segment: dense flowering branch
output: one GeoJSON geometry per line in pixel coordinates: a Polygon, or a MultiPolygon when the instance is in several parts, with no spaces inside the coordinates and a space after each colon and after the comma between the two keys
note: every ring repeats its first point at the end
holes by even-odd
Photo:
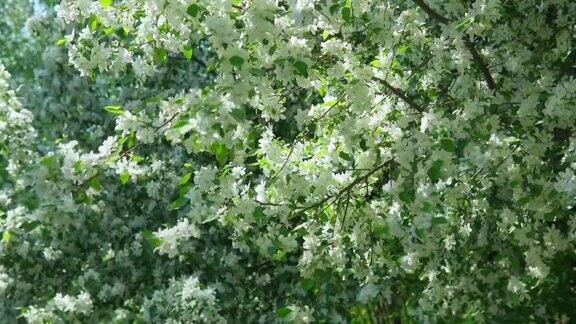
{"type": "MultiPolygon", "coordinates": [[[[462,40],[463,40],[465,46],[473,57],[473,59],[478,66],[485,78],[487,85],[490,90],[495,90],[496,86],[493,78],[487,65],[482,57],[478,52],[473,44],[468,37],[464,36],[462,40]]],[[[450,24],[451,22],[448,18],[444,17],[429,6],[422,0],[414,0],[415,3],[431,17],[436,20],[443,24],[450,24]]]]}
{"type": "Polygon", "coordinates": [[[576,299],[574,291],[576,176],[576,82],[572,74],[576,4],[570,1],[454,1],[302,1],[120,0],[39,2],[0,0],[0,12],[7,13],[0,29],[0,61],[13,76],[0,69],[0,318],[15,322],[20,318],[32,322],[192,322],[197,323],[252,322],[445,322],[569,322],[576,299]]]}

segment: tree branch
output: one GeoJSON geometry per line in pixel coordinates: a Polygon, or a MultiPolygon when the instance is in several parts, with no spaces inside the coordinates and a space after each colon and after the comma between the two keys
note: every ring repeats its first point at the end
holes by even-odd
{"type": "Polygon", "coordinates": [[[303,213],[304,212],[319,206],[325,203],[334,197],[341,196],[346,193],[350,191],[359,183],[364,181],[388,164],[393,163],[393,158],[380,164],[374,168],[369,171],[369,172],[362,176],[357,178],[349,184],[343,188],[335,195],[329,195],[324,198],[318,202],[304,207],[300,207],[301,210],[299,212],[303,213]]]}
{"type": "Polygon", "coordinates": [[[385,86],[388,90],[401,99],[411,107],[416,110],[422,113],[425,110],[417,104],[411,99],[407,96],[405,94],[402,90],[393,86],[385,80],[379,78],[374,76],[372,79],[379,82],[380,83],[385,86]]]}
{"type": "MultiPolygon", "coordinates": [[[[488,67],[480,54],[476,49],[471,41],[465,36],[463,38],[464,45],[471,54],[476,64],[477,64],[487,83],[488,88],[491,90],[495,90],[496,86],[493,78],[488,67]]],[[[452,21],[437,12],[429,6],[422,0],[413,0],[417,5],[431,17],[441,23],[448,24],[452,21]]]]}

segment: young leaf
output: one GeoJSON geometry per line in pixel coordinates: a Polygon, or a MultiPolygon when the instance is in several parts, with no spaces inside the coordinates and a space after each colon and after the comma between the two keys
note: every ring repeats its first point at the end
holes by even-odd
{"type": "Polygon", "coordinates": [[[185,45],[182,50],[182,52],[185,58],[189,60],[191,60],[193,54],[193,50],[191,46],[187,45],[185,45]]]}
{"type": "Polygon", "coordinates": [[[126,171],[121,174],[120,175],[120,182],[124,185],[130,180],[130,176],[128,172],[127,173],[126,171]]]}
{"type": "Polygon", "coordinates": [[[218,142],[216,142],[211,145],[211,150],[214,155],[215,155],[216,159],[220,164],[224,164],[226,161],[228,153],[228,150],[225,145],[222,144],[218,142]]]}
{"type": "Polygon", "coordinates": [[[122,115],[124,112],[120,106],[114,105],[108,105],[110,106],[105,106],[103,109],[111,113],[119,115],[122,115]]]}
{"type": "Polygon", "coordinates": [[[101,3],[102,7],[106,8],[112,5],[113,1],[114,0],[100,0],[100,5],[101,3]]]}
{"type": "Polygon", "coordinates": [[[167,60],[167,53],[166,49],[162,48],[155,48],[154,51],[154,57],[156,61],[157,62],[161,64],[165,63],[167,60]]]}
{"type": "Polygon", "coordinates": [[[178,209],[184,205],[188,200],[185,196],[180,196],[174,201],[170,204],[170,209],[173,210],[178,209]]]}
{"type": "Polygon", "coordinates": [[[96,30],[100,21],[98,17],[99,16],[93,15],[90,16],[88,20],[88,26],[91,32],[97,31],[96,30]]]}
{"type": "Polygon", "coordinates": [[[12,233],[9,231],[5,231],[2,236],[2,242],[7,243],[12,239],[12,233]]]}
{"type": "Polygon", "coordinates": [[[143,238],[154,248],[159,247],[162,243],[161,239],[160,239],[153,234],[153,232],[147,229],[145,229],[140,232],[143,238]]]}
{"type": "Polygon", "coordinates": [[[463,29],[467,26],[473,22],[472,18],[471,18],[467,17],[469,18],[464,18],[460,21],[458,23],[455,27],[455,29],[459,31],[463,29]]]}
{"type": "Polygon", "coordinates": [[[190,179],[192,175],[192,173],[187,173],[185,174],[184,174],[180,180],[180,185],[183,185],[187,183],[190,179]]]}

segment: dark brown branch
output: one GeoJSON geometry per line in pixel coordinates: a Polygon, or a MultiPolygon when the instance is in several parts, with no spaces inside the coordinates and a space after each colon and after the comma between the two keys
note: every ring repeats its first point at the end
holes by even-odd
{"type": "MultiPolygon", "coordinates": [[[[475,62],[478,66],[484,77],[490,90],[495,90],[496,86],[493,78],[488,67],[480,54],[476,49],[471,41],[465,36],[463,38],[464,45],[471,54],[475,62]]],[[[436,20],[444,24],[449,24],[451,21],[437,12],[429,6],[422,0],[413,0],[417,5],[431,17],[436,20]]]]}
{"type": "Polygon", "coordinates": [[[348,185],[340,190],[336,195],[329,195],[324,198],[318,202],[304,207],[299,207],[301,208],[300,212],[302,213],[309,210],[322,205],[334,197],[338,197],[350,191],[359,183],[364,181],[388,164],[393,163],[392,159],[382,163],[369,171],[369,172],[362,176],[357,178],[348,185]]]}
{"type": "Polygon", "coordinates": [[[372,77],[373,80],[377,81],[386,87],[388,90],[401,99],[411,107],[416,110],[420,112],[421,112],[425,111],[417,104],[411,99],[407,96],[405,94],[402,90],[393,86],[385,80],[381,79],[377,77],[372,77]]]}
{"type": "Polygon", "coordinates": [[[255,200],[255,204],[256,203],[263,206],[272,206],[281,207],[285,205],[275,203],[267,202],[262,202],[258,200],[255,200]]]}
{"type": "Polygon", "coordinates": [[[414,0],[415,3],[430,16],[435,19],[444,24],[449,24],[450,22],[451,21],[447,18],[441,15],[429,6],[422,0],[414,0]]]}
{"type": "Polygon", "coordinates": [[[411,71],[411,73],[406,80],[410,80],[416,73],[417,72],[423,67],[431,60],[433,56],[431,55],[423,61],[411,71]]]}
{"type": "Polygon", "coordinates": [[[495,90],[496,86],[488,67],[485,63],[481,55],[476,49],[470,40],[466,37],[464,37],[463,40],[465,46],[471,54],[485,78],[489,89],[491,90],[495,90]]]}

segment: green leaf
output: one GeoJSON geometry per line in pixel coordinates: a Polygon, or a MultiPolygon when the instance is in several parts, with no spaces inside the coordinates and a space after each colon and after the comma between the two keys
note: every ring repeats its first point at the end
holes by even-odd
{"type": "Polygon", "coordinates": [[[29,232],[30,231],[31,231],[42,224],[41,223],[40,221],[30,221],[32,222],[28,222],[22,225],[21,228],[29,232]]]}
{"type": "Polygon", "coordinates": [[[162,48],[155,48],[154,51],[154,57],[156,61],[157,62],[161,64],[165,63],[167,60],[168,55],[166,49],[162,48]]]}
{"type": "Polygon", "coordinates": [[[133,132],[129,134],[127,144],[128,148],[133,148],[136,144],[136,132],[133,132]]]}
{"type": "Polygon", "coordinates": [[[324,85],[322,85],[318,88],[318,92],[321,97],[324,97],[326,93],[326,89],[324,85]]]}
{"type": "Polygon", "coordinates": [[[279,249],[274,253],[273,258],[273,259],[278,261],[282,261],[286,259],[286,252],[280,249],[279,249]]]}
{"type": "Polygon", "coordinates": [[[90,180],[89,185],[90,187],[96,190],[98,190],[102,189],[102,186],[100,182],[97,177],[95,177],[90,180]]]}
{"type": "Polygon", "coordinates": [[[215,155],[216,159],[220,164],[224,164],[227,160],[228,150],[225,145],[222,144],[218,142],[216,142],[211,145],[211,150],[214,155],[215,155]]]}
{"type": "Polygon", "coordinates": [[[435,225],[444,224],[448,223],[448,220],[444,217],[441,216],[437,216],[432,218],[432,224],[435,225]]]}
{"type": "Polygon", "coordinates": [[[111,113],[119,115],[122,115],[124,112],[121,107],[122,106],[114,105],[108,105],[110,106],[105,106],[103,109],[111,113]]]}
{"type": "Polygon", "coordinates": [[[253,216],[255,221],[260,223],[261,221],[265,219],[266,216],[264,212],[264,208],[260,206],[258,206],[254,209],[253,216]]]}
{"type": "Polygon", "coordinates": [[[89,30],[93,32],[96,31],[97,28],[100,21],[98,17],[99,16],[93,15],[90,16],[88,20],[88,24],[89,30]]]}
{"type": "Polygon", "coordinates": [[[67,42],[68,41],[64,38],[60,38],[62,39],[59,39],[54,43],[58,46],[62,46],[66,44],[67,42]]]}
{"type": "Polygon", "coordinates": [[[120,173],[120,182],[124,185],[130,180],[130,176],[128,172],[124,171],[121,175],[120,173]]]}
{"type": "Polygon", "coordinates": [[[301,287],[305,290],[308,291],[313,289],[315,285],[314,284],[314,280],[311,278],[304,278],[301,283],[301,287]]]}
{"type": "Polygon", "coordinates": [[[472,18],[463,18],[462,20],[458,22],[458,23],[455,27],[456,30],[461,30],[465,28],[467,26],[473,22],[472,18]]]}
{"type": "Polygon", "coordinates": [[[399,199],[404,202],[407,203],[411,202],[413,201],[415,197],[415,192],[412,190],[406,189],[399,193],[399,199]]]}
{"type": "Polygon", "coordinates": [[[187,183],[190,179],[192,175],[192,173],[187,173],[183,175],[180,180],[180,185],[183,185],[187,183]]]}
{"type": "Polygon", "coordinates": [[[342,8],[342,17],[345,22],[350,22],[351,18],[351,8],[349,7],[346,7],[342,8]]]}
{"type": "Polygon", "coordinates": [[[194,4],[190,4],[192,5],[188,6],[187,11],[188,14],[193,17],[197,17],[199,10],[200,9],[198,5],[194,4]]]}
{"type": "Polygon", "coordinates": [[[444,138],[443,140],[442,138],[440,144],[443,150],[450,152],[455,152],[456,150],[456,146],[453,140],[452,139],[444,138]]]}
{"type": "Polygon", "coordinates": [[[441,168],[443,164],[443,161],[441,160],[437,160],[433,162],[427,173],[432,182],[437,182],[441,177],[441,168]]]}
{"type": "Polygon", "coordinates": [[[74,170],[78,173],[80,173],[82,170],[84,166],[82,160],[77,160],[79,161],[76,161],[73,165],[74,170]]]}
{"type": "Polygon", "coordinates": [[[389,228],[387,224],[377,224],[374,228],[374,235],[379,239],[384,239],[390,237],[390,235],[389,228]]]}
{"type": "Polygon", "coordinates": [[[335,99],[334,100],[330,100],[323,103],[322,105],[326,107],[331,108],[335,106],[335,105],[339,103],[339,101],[335,99]]]}
{"type": "Polygon", "coordinates": [[[105,262],[106,262],[114,258],[115,257],[115,253],[114,250],[110,249],[102,256],[102,261],[105,262]]]}
{"type": "Polygon", "coordinates": [[[405,44],[401,46],[400,46],[397,51],[398,54],[403,54],[407,53],[410,49],[410,45],[409,44],[405,44]]]}
{"type": "Polygon", "coordinates": [[[180,196],[174,201],[170,204],[170,209],[173,210],[179,209],[181,207],[189,200],[184,196],[180,196]]]}
{"type": "Polygon", "coordinates": [[[13,236],[11,232],[9,231],[5,231],[2,236],[2,242],[7,243],[11,240],[13,236]]]}
{"type": "Polygon", "coordinates": [[[338,10],[339,6],[338,4],[332,4],[334,5],[330,6],[329,11],[331,15],[335,15],[333,14],[338,10]]]}
{"type": "Polygon", "coordinates": [[[244,59],[242,57],[238,56],[234,55],[236,56],[232,56],[229,60],[230,64],[239,68],[243,65],[244,61],[244,59]]]}
{"type": "Polygon", "coordinates": [[[185,185],[179,189],[179,195],[181,196],[185,196],[192,188],[193,187],[189,185],[185,185]]]}
{"type": "Polygon", "coordinates": [[[294,64],[295,69],[296,67],[296,74],[302,76],[306,78],[308,77],[308,65],[304,62],[297,60],[294,64]]]}
{"type": "Polygon", "coordinates": [[[162,245],[162,243],[161,239],[160,239],[153,234],[153,232],[147,229],[145,229],[140,232],[143,238],[154,248],[158,247],[162,245]]]}
{"type": "Polygon", "coordinates": [[[287,316],[291,313],[291,310],[287,307],[283,307],[278,309],[277,308],[276,314],[279,318],[283,318],[287,316]]]}
{"type": "Polygon", "coordinates": [[[193,50],[191,46],[187,45],[186,44],[182,50],[182,52],[183,54],[186,59],[191,60],[193,54],[193,50]]]}
{"type": "Polygon", "coordinates": [[[246,119],[246,112],[244,108],[236,108],[231,111],[231,115],[238,121],[242,121],[246,119]]]}
{"type": "Polygon", "coordinates": [[[113,1],[114,0],[100,0],[100,5],[101,3],[102,7],[106,8],[112,5],[113,1]]]}
{"type": "Polygon", "coordinates": [[[144,158],[138,155],[132,155],[130,159],[130,161],[137,163],[144,160],[144,158]]]}
{"type": "Polygon", "coordinates": [[[376,60],[371,61],[369,64],[370,66],[377,67],[377,68],[381,67],[381,61],[376,59],[376,60]]]}
{"type": "Polygon", "coordinates": [[[339,157],[345,160],[349,161],[353,161],[352,157],[348,154],[342,151],[339,152],[339,157]]]}
{"type": "Polygon", "coordinates": [[[49,168],[52,168],[56,166],[57,164],[57,156],[55,155],[49,155],[42,157],[40,160],[40,164],[45,166],[49,168]]]}
{"type": "Polygon", "coordinates": [[[115,32],[113,31],[115,31],[113,27],[106,27],[108,28],[104,28],[103,31],[106,35],[110,35],[111,34],[115,32]]]}

